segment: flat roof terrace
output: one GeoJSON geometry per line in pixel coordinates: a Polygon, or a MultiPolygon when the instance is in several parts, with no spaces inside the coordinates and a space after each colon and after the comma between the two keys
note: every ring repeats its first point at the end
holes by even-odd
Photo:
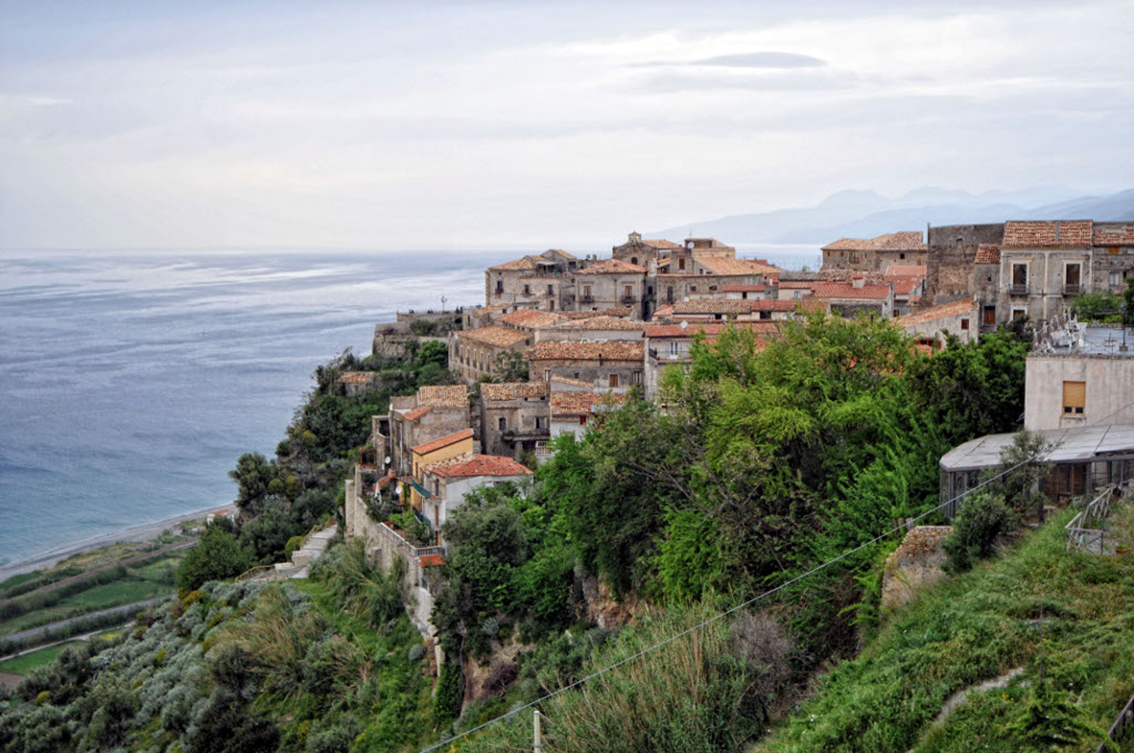
{"type": "Polygon", "coordinates": [[[1123,329],[1119,326],[1102,326],[1072,321],[1064,322],[1044,331],[1032,354],[1038,356],[1065,355],[1134,357],[1134,334],[1126,333],[1125,341],[1127,349],[1123,350],[1123,329]]]}
{"type": "MultiPolygon", "coordinates": [[[[1056,446],[1045,459],[1053,463],[1081,463],[1111,460],[1125,460],[1134,459],[1134,425],[1093,426],[1046,430],[1035,432],[1056,446]]],[[[1009,433],[984,436],[965,443],[955,448],[941,458],[939,466],[942,471],[951,473],[984,469],[1000,465],[1000,452],[1013,444],[1015,434],[1009,433]]]]}

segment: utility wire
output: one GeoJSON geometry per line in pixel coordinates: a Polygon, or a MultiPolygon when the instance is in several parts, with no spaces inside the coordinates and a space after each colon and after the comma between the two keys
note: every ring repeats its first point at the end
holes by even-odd
{"type": "Polygon", "coordinates": [[[423,749],[420,753],[427,753],[451,744],[464,737],[549,700],[563,693],[691,634],[754,604],[782,590],[811,576],[901,530],[910,528],[911,524],[957,501],[1028,463],[1038,459],[1053,448],[1045,448],[1030,457],[944,502],[916,516],[876,537],[777,586],[732,608],[623,659],[551,692],[538,699],[514,709],[450,738],[423,749]]]}

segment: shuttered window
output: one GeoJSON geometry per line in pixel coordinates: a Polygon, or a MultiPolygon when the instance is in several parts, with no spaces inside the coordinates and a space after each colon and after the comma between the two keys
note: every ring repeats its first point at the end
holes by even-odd
{"type": "Polygon", "coordinates": [[[1077,382],[1065,381],[1063,384],[1063,413],[1066,415],[1083,415],[1085,407],[1085,382],[1077,382]]]}

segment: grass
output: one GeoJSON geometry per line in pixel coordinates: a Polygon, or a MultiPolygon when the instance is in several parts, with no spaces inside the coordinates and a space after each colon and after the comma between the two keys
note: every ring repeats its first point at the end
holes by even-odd
{"type": "Polygon", "coordinates": [[[41,571],[33,571],[31,572],[14,575],[0,583],[0,591],[5,593],[17,586],[37,578],[41,575],[41,571]]]}
{"type": "Polygon", "coordinates": [[[60,607],[80,610],[81,613],[92,612],[145,600],[164,593],[170,593],[174,590],[172,586],[141,580],[120,580],[94,587],[68,597],[61,602],[60,607]]]}
{"type": "Polygon", "coordinates": [[[25,675],[33,670],[51,663],[55,660],[64,649],[82,642],[80,641],[70,641],[25,654],[0,662],[0,671],[14,674],[25,675]]]}
{"type": "MultiPolygon", "coordinates": [[[[1105,731],[1134,690],[1134,557],[1105,557],[1065,552],[1061,530],[1073,513],[1068,510],[999,558],[981,564],[969,574],[949,579],[897,613],[855,660],[843,663],[818,680],[813,697],[754,751],[762,753],[797,753],[834,750],[846,751],[942,753],[967,750],[1006,751],[1021,750],[1024,742],[1009,727],[1035,692],[1042,646],[1046,678],[1073,700],[1080,721],[1105,731]],[[939,728],[929,726],[951,694],[996,677],[1015,667],[1025,667],[1024,673],[1006,688],[977,693],[939,728]]],[[[1134,525],[1134,505],[1116,510],[1116,528],[1134,525]]],[[[1067,751],[1093,751],[1102,738],[1088,735],[1067,751]]]]}

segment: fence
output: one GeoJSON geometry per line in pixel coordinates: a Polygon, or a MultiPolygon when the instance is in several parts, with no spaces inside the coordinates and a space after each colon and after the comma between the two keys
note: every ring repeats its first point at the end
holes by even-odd
{"type": "Polygon", "coordinates": [[[1086,551],[1097,554],[1106,553],[1109,537],[1101,527],[1109,515],[1111,504],[1117,493],[1117,487],[1111,486],[1092,501],[1065,526],[1065,551],[1086,551]]]}
{"type": "Polygon", "coordinates": [[[412,544],[402,536],[389,523],[383,522],[378,527],[381,532],[393,541],[398,546],[414,557],[420,557],[444,555],[444,547],[440,546],[433,546],[417,547],[412,544]]]}
{"type": "MultiPolygon", "coordinates": [[[[1134,727],[1134,696],[1132,696],[1118,716],[1116,720],[1109,730],[1107,736],[1110,740],[1117,741],[1121,738],[1131,734],[1131,727],[1134,727]]],[[[1104,741],[1098,748],[1096,753],[1105,753],[1107,745],[1104,741]]]]}

